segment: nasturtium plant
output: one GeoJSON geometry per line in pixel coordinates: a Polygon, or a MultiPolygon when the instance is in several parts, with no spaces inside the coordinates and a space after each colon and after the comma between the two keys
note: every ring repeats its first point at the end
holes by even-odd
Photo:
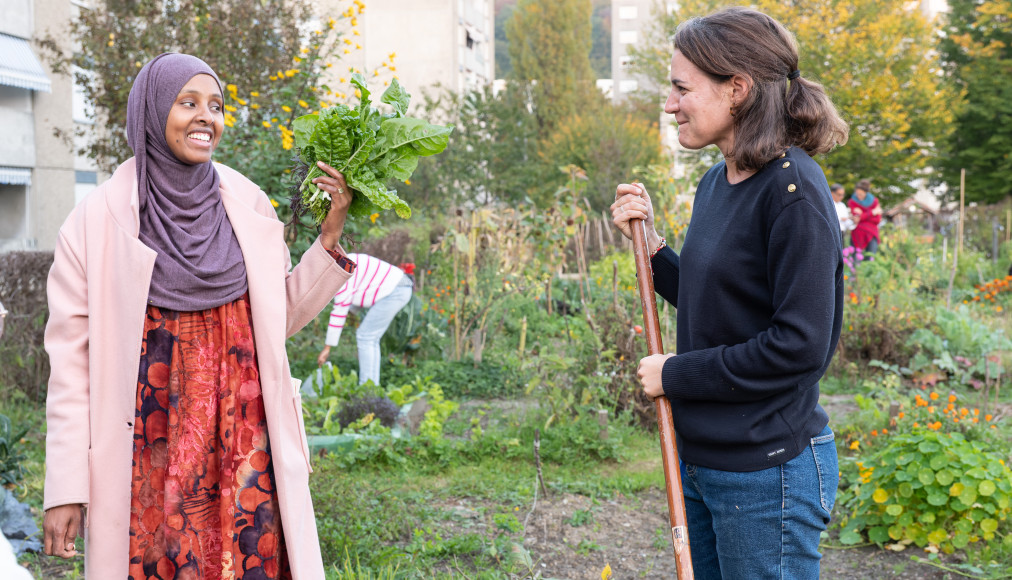
{"type": "Polygon", "coordinates": [[[1005,464],[1001,454],[985,441],[968,441],[962,433],[919,429],[912,432],[893,435],[887,445],[873,449],[866,459],[853,463],[859,473],[841,493],[842,517],[840,539],[843,544],[855,544],[867,540],[880,545],[895,542],[911,542],[919,546],[935,545],[947,553],[973,542],[993,539],[1000,523],[1009,517],[1012,494],[1012,472],[1005,464]]]}

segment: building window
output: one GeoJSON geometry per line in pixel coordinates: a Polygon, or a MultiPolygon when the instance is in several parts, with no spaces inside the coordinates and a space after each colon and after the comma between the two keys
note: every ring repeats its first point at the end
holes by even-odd
{"type": "Polygon", "coordinates": [[[620,67],[624,70],[630,68],[634,62],[634,58],[630,55],[624,55],[620,57],[620,67]]]}
{"type": "Polygon", "coordinates": [[[619,39],[620,43],[625,44],[632,44],[636,43],[638,38],[637,31],[634,30],[630,31],[621,31],[619,34],[619,39]]]}
{"type": "Polygon", "coordinates": [[[638,18],[638,6],[623,6],[619,8],[619,19],[626,20],[634,19],[638,18]]]}
{"type": "Polygon", "coordinates": [[[619,84],[619,89],[621,93],[629,93],[634,91],[638,89],[638,84],[637,80],[622,80],[619,84]]]}

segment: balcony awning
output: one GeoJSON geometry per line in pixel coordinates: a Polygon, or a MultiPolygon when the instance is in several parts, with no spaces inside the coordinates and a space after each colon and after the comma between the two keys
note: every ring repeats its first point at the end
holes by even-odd
{"type": "Polygon", "coordinates": [[[51,92],[51,83],[49,79],[27,40],[6,34],[0,33],[0,84],[36,91],[51,92]]]}
{"type": "Polygon", "coordinates": [[[0,166],[0,184],[13,185],[31,185],[31,168],[4,166],[0,166]]]}

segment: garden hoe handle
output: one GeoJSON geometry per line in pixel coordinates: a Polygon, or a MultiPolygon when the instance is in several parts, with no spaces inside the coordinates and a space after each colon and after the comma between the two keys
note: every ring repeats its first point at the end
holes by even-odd
{"type": "MultiPolygon", "coordinates": [[[[680,477],[680,470],[670,401],[663,395],[654,399],[659,429],[672,539],[678,580],[693,580],[693,575],[685,506],[680,477]]],[[[639,291],[644,319],[644,331],[650,355],[664,353],[657,311],[652,271],[643,220],[630,220],[639,291]]]]}

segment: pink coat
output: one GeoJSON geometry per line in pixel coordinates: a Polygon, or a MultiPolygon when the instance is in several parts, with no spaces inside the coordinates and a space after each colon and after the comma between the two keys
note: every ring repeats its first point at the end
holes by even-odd
{"type": "MultiPolygon", "coordinates": [[[[77,206],[61,228],[48,283],[50,316],[44,338],[52,366],[47,402],[47,446],[44,508],[77,503],[88,505],[85,527],[85,570],[88,578],[126,578],[128,569],[130,489],[136,390],[147,296],[156,253],[140,241],[134,159],[124,162],[111,178],[77,206]]],[[[325,578],[308,482],[311,461],[302,420],[300,396],[291,381],[284,341],[323,311],[349,276],[316,241],[293,270],[282,227],[267,196],[254,184],[234,170],[218,165],[223,203],[245,259],[258,360],[285,539],[294,576],[298,580],[325,578]]]]}

